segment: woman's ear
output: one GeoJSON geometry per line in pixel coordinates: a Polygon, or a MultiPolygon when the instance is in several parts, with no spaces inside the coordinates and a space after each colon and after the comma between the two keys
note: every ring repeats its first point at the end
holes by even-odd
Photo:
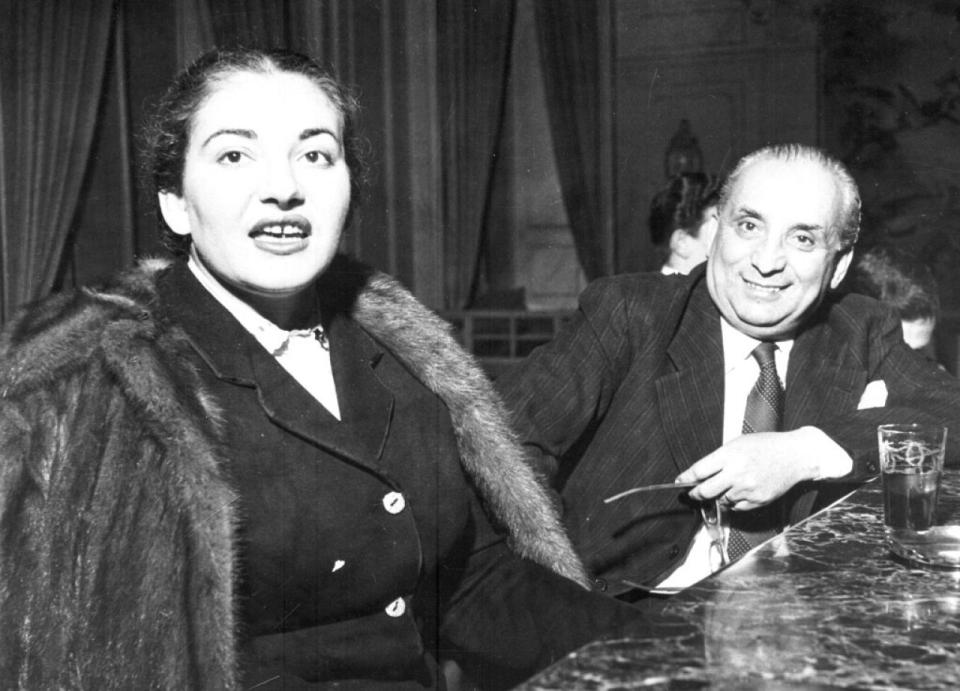
{"type": "Polygon", "coordinates": [[[689,258],[691,251],[690,243],[693,239],[686,230],[677,228],[671,234],[669,244],[670,250],[672,254],[680,258],[685,259],[689,258]]]}
{"type": "Polygon", "coordinates": [[[158,201],[161,214],[165,222],[174,233],[185,236],[191,233],[186,203],[184,198],[172,192],[158,192],[158,201]]]}

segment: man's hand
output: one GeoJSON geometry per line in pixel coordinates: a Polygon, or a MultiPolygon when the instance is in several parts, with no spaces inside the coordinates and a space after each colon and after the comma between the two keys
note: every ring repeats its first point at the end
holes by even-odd
{"type": "Polygon", "coordinates": [[[736,510],[751,510],[767,504],[783,495],[798,482],[826,477],[841,477],[852,467],[852,460],[839,446],[816,427],[804,427],[788,432],[755,433],[737,437],[694,464],[678,477],[676,482],[700,482],[690,493],[691,499],[702,500],[723,496],[726,502],[736,510]]]}

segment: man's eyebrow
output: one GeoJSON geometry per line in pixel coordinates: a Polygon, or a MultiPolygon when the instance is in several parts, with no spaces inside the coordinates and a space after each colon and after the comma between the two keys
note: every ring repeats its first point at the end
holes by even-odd
{"type": "Polygon", "coordinates": [[[204,140],[201,146],[201,148],[207,145],[210,141],[219,136],[226,135],[234,135],[250,139],[256,139],[257,137],[254,131],[246,129],[232,129],[226,128],[215,131],[204,140]]]}
{"type": "Polygon", "coordinates": [[[762,219],[762,214],[759,212],[749,207],[745,206],[741,206],[736,211],[737,215],[746,216],[758,219],[762,219]]]}

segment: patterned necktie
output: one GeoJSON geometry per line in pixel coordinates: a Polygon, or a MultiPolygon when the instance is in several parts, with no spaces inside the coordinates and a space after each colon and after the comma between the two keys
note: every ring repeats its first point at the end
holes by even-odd
{"type": "MultiPolygon", "coordinates": [[[[754,349],[752,354],[760,366],[760,374],[747,399],[742,430],[743,434],[777,431],[781,428],[783,410],[784,392],[777,373],[774,354],[777,347],[774,343],[763,342],[754,349]]],[[[765,507],[747,512],[728,512],[731,527],[728,542],[728,555],[731,561],[737,560],[754,547],[777,533],[781,525],[779,506],[776,502],[765,507]]]]}

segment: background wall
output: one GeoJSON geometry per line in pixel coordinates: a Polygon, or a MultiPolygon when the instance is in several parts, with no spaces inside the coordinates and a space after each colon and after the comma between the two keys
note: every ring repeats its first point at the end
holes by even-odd
{"type": "MultiPolygon", "coordinates": [[[[655,268],[645,223],[650,199],[664,180],[664,153],[682,118],[689,121],[708,171],[723,172],[740,155],[767,142],[790,140],[822,145],[848,162],[863,189],[865,202],[864,244],[891,242],[910,245],[935,265],[947,309],[960,306],[960,281],[956,281],[960,187],[955,154],[960,148],[958,6],[943,0],[490,0],[484,2],[355,0],[174,0],[150,3],[133,0],[80,0],[72,6],[107,4],[110,40],[91,153],[82,176],[82,190],[56,274],[56,287],[95,282],[138,257],[159,252],[149,196],[136,176],[136,128],[174,72],[207,45],[238,42],[287,46],[317,55],[345,80],[357,86],[364,109],[363,129],[370,143],[373,176],[358,224],[347,235],[344,248],[405,281],[425,302],[439,309],[509,306],[538,310],[570,309],[590,274],[655,268]],[[584,178],[595,193],[585,230],[581,203],[561,184],[570,137],[557,138],[556,85],[585,64],[591,68],[574,86],[595,105],[581,120],[596,129],[584,178]],[[545,37],[573,13],[585,13],[590,30],[576,35],[581,53],[563,70],[554,53],[544,53],[545,37]],[[583,262],[585,242],[594,252],[588,272],[583,262]],[[580,212],[578,236],[571,222],[571,209],[580,212]]],[[[9,124],[15,92],[0,83],[0,112],[7,149],[20,135],[9,124]]],[[[22,227],[7,219],[0,254],[22,242],[22,227]]],[[[7,65],[22,50],[7,26],[0,56],[7,65]]],[[[56,6],[55,0],[4,0],[4,6],[56,6]]],[[[8,163],[3,176],[17,175],[8,163]]]]}

